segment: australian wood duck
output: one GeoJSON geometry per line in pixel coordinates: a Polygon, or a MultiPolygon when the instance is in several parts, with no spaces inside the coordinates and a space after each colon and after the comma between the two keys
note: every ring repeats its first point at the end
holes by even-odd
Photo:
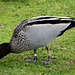
{"type": "Polygon", "coordinates": [[[31,61],[35,62],[37,60],[36,49],[41,47],[46,46],[46,47],[48,54],[48,59],[46,60],[41,61],[44,63],[49,63],[51,59],[51,56],[50,51],[48,45],[49,41],[50,42],[57,37],[62,35],[65,31],[71,28],[75,27],[75,22],[74,20],[75,18],[63,17],[46,16],[41,16],[39,17],[35,17],[28,19],[27,19],[23,21],[19,24],[18,25],[14,30],[12,37],[9,43],[2,43],[0,46],[0,59],[7,55],[7,54],[12,53],[19,53],[25,51],[31,50],[34,49],[34,58],[32,59],[25,59],[25,61],[31,61]]]}

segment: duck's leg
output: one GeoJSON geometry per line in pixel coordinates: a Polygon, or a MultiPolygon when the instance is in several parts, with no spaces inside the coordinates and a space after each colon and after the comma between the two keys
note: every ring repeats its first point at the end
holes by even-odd
{"type": "Polygon", "coordinates": [[[34,58],[32,59],[28,58],[30,59],[25,59],[23,60],[28,61],[35,62],[37,60],[36,49],[34,49],[34,58]]]}
{"type": "Polygon", "coordinates": [[[51,56],[49,46],[47,45],[46,47],[48,55],[48,59],[43,60],[42,62],[46,64],[48,64],[51,60],[51,56]]]}

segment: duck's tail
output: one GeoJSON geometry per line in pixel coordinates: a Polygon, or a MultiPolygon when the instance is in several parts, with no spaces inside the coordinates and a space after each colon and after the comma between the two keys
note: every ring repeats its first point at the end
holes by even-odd
{"type": "Polygon", "coordinates": [[[69,19],[70,24],[67,28],[62,31],[61,32],[58,36],[61,36],[65,31],[74,27],[75,27],[75,18],[69,18],[70,20],[69,19]]]}

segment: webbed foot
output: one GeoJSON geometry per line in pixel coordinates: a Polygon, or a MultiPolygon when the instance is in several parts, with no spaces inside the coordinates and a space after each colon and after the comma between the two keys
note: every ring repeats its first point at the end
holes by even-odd
{"type": "Polygon", "coordinates": [[[48,64],[51,60],[51,56],[48,56],[48,59],[46,59],[42,60],[43,63],[48,64]]]}
{"type": "Polygon", "coordinates": [[[33,56],[35,57],[32,59],[28,58],[30,59],[25,58],[27,59],[23,59],[27,62],[27,61],[34,62],[37,60],[37,56],[33,56]]]}

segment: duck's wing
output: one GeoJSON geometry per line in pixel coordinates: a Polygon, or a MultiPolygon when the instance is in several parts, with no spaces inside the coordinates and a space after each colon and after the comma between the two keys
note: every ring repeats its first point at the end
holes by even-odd
{"type": "Polygon", "coordinates": [[[40,17],[35,17],[28,19],[25,20],[20,23],[15,29],[13,33],[13,36],[16,37],[19,32],[28,26],[32,26],[36,25],[40,26],[38,25],[46,25],[51,24],[49,25],[54,25],[61,24],[59,25],[66,24],[67,25],[68,23],[68,25],[64,31],[62,31],[62,33],[60,35],[67,29],[72,28],[74,26],[75,28],[75,25],[72,24],[75,23],[73,20],[75,19],[75,18],[66,17],[62,17],[50,16],[38,16],[40,17]]]}

